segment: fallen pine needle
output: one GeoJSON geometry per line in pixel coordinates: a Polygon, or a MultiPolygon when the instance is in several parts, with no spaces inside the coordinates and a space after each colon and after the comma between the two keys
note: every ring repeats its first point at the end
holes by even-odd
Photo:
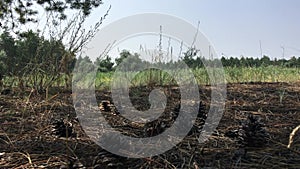
{"type": "Polygon", "coordinates": [[[292,143],[293,143],[294,137],[296,133],[300,128],[300,125],[298,126],[294,129],[293,130],[290,135],[289,138],[289,145],[288,143],[287,148],[290,148],[292,143]]]}

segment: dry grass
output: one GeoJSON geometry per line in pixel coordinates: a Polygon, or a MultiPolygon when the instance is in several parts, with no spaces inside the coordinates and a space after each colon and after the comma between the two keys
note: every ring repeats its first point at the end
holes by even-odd
{"type": "MultiPolygon", "coordinates": [[[[254,83],[250,84],[228,84],[228,95],[226,105],[226,109],[217,129],[207,142],[199,144],[197,132],[188,136],[174,148],[163,154],[149,158],[134,159],[126,158],[114,155],[106,151],[91,141],[81,128],[79,123],[74,120],[76,115],[74,111],[70,92],[64,91],[50,95],[48,101],[42,101],[44,97],[32,95],[28,100],[29,93],[22,95],[14,95],[0,96],[0,164],[1,168],[59,168],[63,167],[68,168],[93,168],[196,168],[210,167],[215,168],[300,168],[300,154],[297,148],[300,144],[295,141],[299,132],[300,106],[300,91],[299,84],[271,83],[254,83]],[[259,148],[250,148],[246,147],[247,153],[243,156],[239,155],[241,150],[236,140],[225,136],[226,131],[238,128],[242,120],[246,118],[247,114],[254,114],[261,117],[270,135],[269,143],[263,147],[259,148]],[[64,118],[68,117],[70,121],[74,124],[74,130],[75,136],[67,138],[59,138],[51,133],[51,119],[60,117],[64,118]],[[286,92],[284,99],[280,102],[280,95],[277,90],[284,88],[286,92]],[[291,146],[287,147],[288,141],[291,146]]],[[[200,93],[201,99],[207,107],[210,99],[210,86],[202,86],[200,93]]],[[[137,135],[142,132],[136,126],[131,128],[130,125],[118,128],[126,134],[134,133],[137,135]]],[[[110,96],[108,92],[104,91],[97,91],[96,96],[104,100],[109,100],[110,96]]],[[[116,116],[108,112],[108,119],[112,124],[119,125],[120,121],[116,116]]]]}

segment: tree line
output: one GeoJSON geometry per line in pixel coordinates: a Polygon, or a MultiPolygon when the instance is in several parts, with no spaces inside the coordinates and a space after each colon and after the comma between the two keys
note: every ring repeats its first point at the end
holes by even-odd
{"type": "MultiPolygon", "coordinates": [[[[224,68],[225,67],[256,67],[271,66],[292,67],[300,67],[300,57],[293,56],[289,59],[284,59],[286,58],[277,59],[279,58],[272,59],[268,56],[264,55],[264,56],[260,58],[248,57],[226,57],[222,56],[220,60],[224,68]]],[[[215,61],[219,59],[215,59],[211,60],[204,57],[198,55],[199,51],[192,48],[191,48],[186,52],[184,54],[183,59],[187,65],[191,68],[200,68],[204,67],[203,61],[205,63],[210,63],[215,61]]]]}
{"type": "MultiPolygon", "coordinates": [[[[132,53],[127,50],[123,50],[114,60],[110,56],[98,57],[93,63],[88,56],[83,57],[79,56],[77,57],[66,48],[61,40],[53,39],[48,39],[42,36],[37,32],[30,30],[13,37],[8,31],[4,31],[0,36],[0,81],[5,77],[12,77],[16,79],[20,85],[24,86],[24,84],[29,83],[34,86],[48,86],[67,74],[71,74],[76,63],[79,64],[92,63],[98,67],[98,71],[103,72],[107,72],[114,71],[117,66],[124,62],[130,63],[129,70],[137,70],[144,67],[146,64],[150,64],[149,62],[142,60],[138,53],[132,53]],[[71,60],[63,59],[72,54],[71,60]]],[[[263,56],[262,58],[255,58],[243,57],[239,58],[233,57],[210,60],[200,56],[195,51],[195,49],[191,49],[185,52],[181,58],[190,68],[200,68],[204,67],[204,63],[212,62],[221,60],[224,67],[254,67],[267,66],[300,67],[300,58],[292,57],[289,59],[271,59],[267,56],[263,56]]],[[[172,61],[165,63],[150,63],[152,64],[162,64],[166,66],[172,65],[176,67],[178,61],[172,61]]]]}
{"type": "Polygon", "coordinates": [[[61,0],[57,1],[49,0],[32,0],[28,1],[12,0],[0,1],[0,88],[4,82],[7,87],[18,86],[22,88],[29,86],[33,88],[37,91],[47,89],[57,83],[64,83],[64,87],[70,87],[72,71],[76,61],[76,57],[89,40],[93,38],[103,21],[112,7],[110,6],[104,15],[97,20],[94,25],[90,25],[88,30],[84,27],[86,21],[93,9],[97,8],[103,4],[102,0],[61,0]],[[31,31],[24,31],[22,28],[28,23],[35,25],[43,30],[31,31]],[[39,21],[42,13],[46,15],[42,17],[46,22],[41,24],[39,21]],[[47,35],[46,39],[43,35],[47,35]]]}
{"type": "Polygon", "coordinates": [[[29,83],[35,86],[41,86],[39,87],[50,85],[46,83],[51,83],[60,77],[61,74],[69,74],[76,61],[75,59],[64,64],[64,59],[66,55],[71,55],[73,54],[68,52],[61,41],[53,39],[47,39],[37,33],[31,30],[18,34],[18,37],[14,37],[7,31],[3,32],[0,36],[0,80],[2,80],[4,76],[7,77],[11,77],[15,78],[20,87],[24,87],[23,83],[29,83]]]}
{"type": "MultiPolygon", "coordinates": [[[[206,57],[197,56],[197,52],[195,52],[195,49],[190,49],[184,53],[180,60],[184,61],[189,67],[194,69],[197,68],[203,68],[205,65],[205,63],[208,64],[221,61],[223,67],[256,67],[273,66],[277,66],[290,68],[294,67],[300,67],[300,57],[296,57],[294,56],[289,59],[276,59],[278,58],[272,59],[266,55],[261,58],[245,57],[229,57],[227,58],[223,56],[221,59],[213,59],[213,60],[205,58],[206,57]]],[[[113,62],[111,57],[106,56],[104,60],[98,60],[97,58],[96,64],[102,72],[106,72],[113,71],[115,67],[117,67],[125,58],[130,64],[131,70],[137,70],[142,67],[146,64],[150,64],[150,63],[141,59],[137,53],[131,53],[127,50],[123,50],[120,54],[120,56],[115,59],[115,62],[113,62]]],[[[162,64],[167,67],[172,65],[176,67],[179,64],[178,61],[169,61],[171,62],[157,63],[151,63],[154,64],[162,64]]]]}

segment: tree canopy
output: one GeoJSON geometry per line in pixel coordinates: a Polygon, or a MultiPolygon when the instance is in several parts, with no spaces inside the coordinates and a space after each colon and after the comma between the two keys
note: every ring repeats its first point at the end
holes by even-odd
{"type": "Polygon", "coordinates": [[[37,6],[43,7],[45,11],[58,15],[58,19],[65,19],[68,17],[65,13],[66,10],[73,10],[82,11],[83,15],[86,16],[90,14],[92,9],[97,7],[103,3],[102,0],[25,0],[0,0],[0,28],[14,28],[18,24],[24,24],[28,22],[37,22],[36,17],[38,14],[37,6]]]}

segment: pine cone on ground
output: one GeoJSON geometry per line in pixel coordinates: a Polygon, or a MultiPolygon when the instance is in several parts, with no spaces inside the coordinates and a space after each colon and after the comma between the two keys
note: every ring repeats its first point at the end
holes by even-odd
{"type": "Polygon", "coordinates": [[[69,122],[67,122],[63,119],[57,119],[59,120],[55,120],[52,124],[53,125],[53,129],[52,131],[56,136],[61,137],[70,137],[73,133],[72,134],[73,130],[73,127],[71,123],[69,122]]]}
{"type": "Polygon", "coordinates": [[[251,114],[249,115],[248,116],[246,121],[243,125],[242,123],[242,129],[244,132],[244,141],[247,147],[261,147],[267,144],[270,136],[266,129],[265,130],[265,125],[258,116],[255,116],[251,114]]]}
{"type": "Polygon", "coordinates": [[[269,139],[269,134],[265,128],[265,126],[259,117],[254,115],[250,114],[244,122],[241,122],[241,126],[237,129],[230,130],[225,133],[225,136],[230,137],[228,138],[236,139],[238,143],[239,147],[261,147],[267,144],[269,139]]]}
{"type": "Polygon", "coordinates": [[[103,100],[100,104],[99,106],[100,110],[106,112],[110,112],[114,115],[118,115],[120,114],[118,110],[109,100],[103,100]]]}

